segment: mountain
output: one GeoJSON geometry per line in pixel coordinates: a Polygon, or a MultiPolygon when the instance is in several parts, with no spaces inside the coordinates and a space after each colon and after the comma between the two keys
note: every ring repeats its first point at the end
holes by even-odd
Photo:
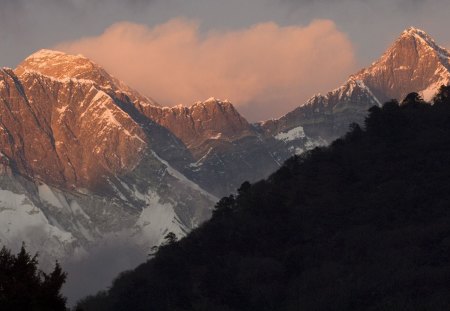
{"type": "MultiPolygon", "coordinates": [[[[169,231],[181,237],[210,217],[212,207],[219,197],[233,191],[245,180],[256,181],[268,175],[279,167],[284,160],[299,150],[285,148],[290,136],[266,137],[257,126],[248,123],[229,102],[211,98],[188,107],[161,107],[155,101],[140,94],[85,57],[48,50],[41,50],[28,57],[15,69],[4,68],[0,72],[0,146],[2,170],[0,174],[0,221],[4,225],[0,231],[0,243],[13,248],[25,240],[33,251],[39,250],[43,263],[55,258],[84,256],[94,247],[112,240],[126,240],[144,250],[160,244],[169,231]]],[[[306,148],[314,146],[301,132],[295,134],[306,148]]]]}
{"type": "Polygon", "coordinates": [[[39,250],[42,260],[85,254],[87,250],[98,242],[108,238],[115,239],[121,236],[146,249],[159,244],[170,230],[181,237],[210,216],[210,208],[217,199],[178,171],[179,168],[192,161],[192,157],[181,141],[169,131],[146,117],[139,109],[157,104],[142,96],[111,76],[100,67],[82,56],[74,56],[54,51],[42,50],[30,56],[14,70],[6,68],[0,71],[0,146],[2,169],[1,177],[0,218],[3,225],[0,234],[0,242],[11,246],[25,240],[33,250],[39,250]]]}
{"type": "Polygon", "coordinates": [[[235,191],[245,180],[256,181],[267,176],[282,165],[283,161],[294,154],[299,153],[326,142],[319,140],[311,140],[300,132],[291,133],[287,135],[269,136],[265,135],[259,125],[251,124],[243,117],[239,113],[229,101],[224,101],[214,98],[210,98],[203,102],[197,102],[190,106],[160,107],[153,105],[138,108],[147,117],[170,131],[185,145],[193,159],[191,163],[185,163],[184,168],[180,168],[183,173],[206,190],[219,197],[235,191]],[[289,145],[289,140],[297,139],[295,147],[289,145]]]}
{"type": "Polygon", "coordinates": [[[168,310],[316,310],[448,310],[450,303],[448,292],[450,269],[450,164],[450,86],[443,87],[433,106],[424,102],[414,93],[400,105],[395,100],[371,109],[363,128],[356,125],[346,136],[335,141],[328,147],[318,148],[290,159],[276,172],[267,179],[253,184],[244,183],[235,195],[224,197],[216,206],[212,218],[179,242],[172,242],[161,246],[154,257],[133,270],[120,274],[108,290],[80,302],[79,308],[86,311],[145,310],[163,311],[168,310]]]}
{"type": "Polygon", "coordinates": [[[223,101],[211,98],[203,102],[198,102],[189,107],[178,106],[173,108],[152,106],[143,107],[142,111],[150,119],[171,131],[176,137],[180,139],[189,151],[193,158],[191,162],[187,163],[183,171],[188,177],[210,192],[219,197],[234,191],[244,180],[258,180],[274,171],[289,155],[274,139],[262,137],[253,125],[248,123],[228,101],[223,101]]]}
{"type": "Polygon", "coordinates": [[[28,57],[15,69],[0,69],[0,196],[0,242],[12,248],[22,241],[27,241],[31,252],[39,249],[43,262],[62,257],[81,258],[100,245],[124,240],[145,252],[163,242],[166,234],[173,231],[180,238],[210,217],[212,207],[219,197],[233,193],[245,181],[256,182],[281,167],[284,161],[292,156],[331,142],[335,138],[346,132],[350,123],[363,121],[369,108],[393,97],[401,98],[413,90],[418,90],[428,99],[439,86],[449,81],[449,54],[421,30],[412,28],[405,31],[378,61],[350,77],[344,85],[326,95],[316,95],[303,105],[279,119],[251,124],[228,101],[212,98],[189,106],[163,107],[150,98],[140,94],[85,57],[48,50],[41,50],[28,57]]]}
{"type": "Polygon", "coordinates": [[[306,135],[312,139],[323,139],[328,142],[344,134],[348,129],[348,125],[353,122],[362,123],[367,113],[368,108],[394,98],[401,100],[410,92],[416,91],[423,96],[425,100],[430,100],[438,90],[441,85],[447,85],[450,80],[450,53],[436,44],[434,40],[422,30],[411,27],[403,32],[388,50],[383,54],[381,58],[368,67],[351,76],[344,85],[324,95],[315,95],[304,104],[277,120],[270,120],[260,124],[268,135],[275,135],[279,133],[286,132],[300,126],[304,129],[306,135]]]}

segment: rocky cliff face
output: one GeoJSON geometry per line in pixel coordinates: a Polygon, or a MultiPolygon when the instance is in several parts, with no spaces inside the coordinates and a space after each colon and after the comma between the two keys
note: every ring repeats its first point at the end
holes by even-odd
{"type": "Polygon", "coordinates": [[[170,131],[182,141],[193,157],[193,161],[187,164],[184,173],[207,190],[218,196],[223,196],[236,191],[243,181],[248,180],[255,181],[266,176],[275,170],[290,154],[278,141],[272,138],[262,136],[256,127],[248,123],[237,111],[230,102],[211,98],[203,102],[198,102],[189,107],[178,106],[173,108],[152,106],[143,107],[142,110],[145,115],[170,131]]]}
{"type": "Polygon", "coordinates": [[[403,32],[401,35],[379,60],[366,69],[364,69],[355,75],[355,79],[363,81],[370,89],[377,98],[382,102],[395,98],[401,100],[409,93],[413,91],[419,92],[427,100],[431,99],[437,91],[441,85],[445,85],[449,83],[450,77],[450,64],[449,66],[450,53],[445,49],[437,45],[433,39],[423,31],[412,27],[403,32]]]}
{"type": "Polygon", "coordinates": [[[60,257],[83,252],[109,236],[120,235],[134,243],[146,248],[159,244],[167,232],[171,231],[181,236],[207,218],[216,198],[180,173],[177,168],[193,161],[190,153],[179,139],[169,131],[139,112],[142,107],[155,106],[154,102],[140,95],[109,75],[101,68],[84,57],[44,50],[30,56],[16,70],[4,69],[0,71],[0,145],[2,172],[0,176],[0,218],[6,222],[0,232],[0,242],[8,244],[19,243],[24,239],[41,252],[43,257],[60,257]],[[30,230],[38,233],[30,235],[30,230]]]}
{"type": "Polygon", "coordinates": [[[324,95],[316,95],[303,105],[279,119],[265,122],[260,125],[269,136],[284,132],[299,126],[303,127],[307,136],[313,139],[322,139],[329,142],[345,133],[348,129],[348,125],[353,122],[362,123],[370,106],[379,105],[388,100],[395,99],[401,100],[410,92],[418,92],[427,100],[432,98],[441,85],[447,85],[450,80],[449,52],[435,43],[433,39],[423,31],[415,28],[406,29],[389,49],[384,53],[380,59],[367,68],[351,76],[343,86],[324,95]]]}
{"type": "Polygon", "coordinates": [[[147,106],[142,108],[145,115],[149,118],[168,129],[180,139],[192,153],[196,161],[200,158],[207,152],[208,140],[224,140],[231,141],[240,139],[247,136],[253,136],[256,134],[253,128],[236,110],[230,102],[226,101],[221,101],[215,98],[211,98],[203,102],[198,102],[189,107],[179,106],[170,108],[166,107],[147,106]]]}

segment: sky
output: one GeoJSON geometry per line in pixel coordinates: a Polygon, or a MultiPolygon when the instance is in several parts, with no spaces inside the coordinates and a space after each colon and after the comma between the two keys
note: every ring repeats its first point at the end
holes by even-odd
{"type": "Polygon", "coordinates": [[[450,34],[448,30],[450,11],[450,1],[443,0],[244,0],[0,0],[0,66],[14,67],[24,58],[41,48],[57,49],[76,54],[80,53],[90,58],[126,83],[165,106],[180,104],[187,105],[212,97],[230,100],[247,119],[254,121],[279,117],[303,103],[314,94],[326,92],[341,85],[350,74],[376,60],[395,38],[407,27],[415,26],[426,31],[445,47],[450,46],[450,34]]]}

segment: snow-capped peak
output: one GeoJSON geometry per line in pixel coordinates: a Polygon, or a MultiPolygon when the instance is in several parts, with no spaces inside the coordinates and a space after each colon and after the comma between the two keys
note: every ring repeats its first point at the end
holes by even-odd
{"type": "Polygon", "coordinates": [[[29,56],[14,70],[18,76],[31,73],[36,73],[54,79],[65,82],[71,80],[75,80],[80,83],[87,83],[97,85],[99,89],[109,93],[121,93],[126,95],[130,98],[132,102],[138,103],[142,106],[157,106],[159,105],[149,98],[141,95],[139,93],[111,75],[99,65],[81,54],[75,55],[68,54],[60,51],[42,49],[29,56]]]}
{"type": "Polygon", "coordinates": [[[211,97],[209,98],[202,103],[205,104],[212,104],[210,103],[217,104],[231,104],[231,101],[228,99],[223,100],[213,97],[211,97]]]}
{"type": "Polygon", "coordinates": [[[220,102],[220,100],[219,100],[214,97],[212,97],[208,98],[208,99],[203,102],[205,103],[213,103],[220,102]]]}
{"type": "Polygon", "coordinates": [[[410,26],[410,27],[404,30],[402,34],[403,35],[416,35],[424,37],[429,37],[429,35],[424,31],[420,29],[413,26],[410,26]]]}
{"type": "Polygon", "coordinates": [[[408,93],[414,90],[420,92],[428,99],[432,97],[437,89],[443,84],[447,84],[450,79],[450,52],[440,46],[424,31],[414,27],[410,27],[404,31],[388,50],[383,55],[379,60],[375,62],[368,68],[361,71],[355,75],[358,80],[362,80],[374,93],[381,101],[388,100],[392,98],[402,99],[408,93]]]}
{"type": "Polygon", "coordinates": [[[108,74],[101,67],[82,55],[71,55],[63,52],[45,49],[36,52],[28,57],[21,63],[17,69],[21,72],[24,71],[34,71],[47,76],[58,79],[75,78],[84,78],[86,79],[92,76],[92,78],[97,77],[110,78],[108,74]]]}
{"type": "Polygon", "coordinates": [[[192,108],[199,106],[209,106],[213,105],[226,106],[232,106],[232,104],[228,99],[224,100],[219,99],[214,97],[210,97],[204,101],[198,101],[194,103],[191,107],[192,108]]]}
{"type": "MultiPolygon", "coordinates": [[[[46,59],[56,57],[62,57],[60,56],[69,57],[74,57],[70,55],[60,51],[45,49],[41,49],[27,57],[24,61],[33,60],[46,59]]],[[[79,55],[76,57],[82,57],[84,56],[79,55]]]]}
{"type": "Polygon", "coordinates": [[[420,29],[414,27],[410,27],[403,32],[400,37],[397,41],[399,41],[406,38],[413,38],[417,41],[416,42],[427,46],[431,48],[437,52],[441,57],[446,57],[446,58],[450,57],[450,52],[445,49],[439,46],[434,40],[431,36],[430,36],[424,31],[420,29]]]}

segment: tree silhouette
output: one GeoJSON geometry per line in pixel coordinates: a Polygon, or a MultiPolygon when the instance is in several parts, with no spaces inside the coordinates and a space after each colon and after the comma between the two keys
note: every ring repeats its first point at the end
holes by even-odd
{"type": "Polygon", "coordinates": [[[434,104],[437,105],[450,105],[450,85],[448,86],[442,85],[440,88],[439,92],[437,93],[433,99],[434,104]]]}
{"type": "Polygon", "coordinates": [[[60,290],[66,279],[66,273],[63,272],[59,264],[56,263],[54,270],[48,274],[38,269],[38,255],[31,256],[25,249],[24,244],[17,255],[12,254],[11,251],[3,247],[0,251],[0,310],[29,311],[29,310],[38,311],[53,311],[66,310],[66,299],[61,295],[60,290]]]}
{"type": "Polygon", "coordinates": [[[178,239],[175,233],[171,232],[169,232],[164,238],[165,242],[162,244],[167,245],[171,245],[177,242],[178,240],[178,239]]]}
{"type": "Polygon", "coordinates": [[[424,103],[424,101],[420,94],[416,92],[412,92],[407,95],[402,102],[402,105],[413,104],[424,103]]]}

